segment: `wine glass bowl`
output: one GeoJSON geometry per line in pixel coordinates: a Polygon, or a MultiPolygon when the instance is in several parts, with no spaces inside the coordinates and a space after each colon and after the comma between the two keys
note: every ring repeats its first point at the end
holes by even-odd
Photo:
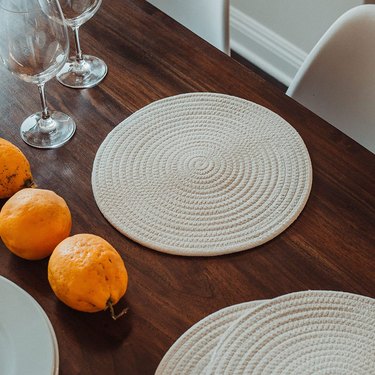
{"type": "Polygon", "coordinates": [[[82,54],[79,37],[79,30],[80,26],[90,19],[97,11],[101,4],[102,0],[60,0],[60,4],[65,17],[66,24],[73,30],[76,49],[76,55],[71,57],[65,64],[57,76],[57,80],[64,85],[71,88],[87,88],[94,87],[102,81],[106,75],[108,70],[107,66],[103,60],[94,56],[82,54]]]}
{"type": "Polygon", "coordinates": [[[99,8],[102,1],[84,0],[79,1],[69,0],[60,0],[60,5],[62,8],[65,19],[66,24],[71,27],[78,27],[92,18],[99,8]]]}
{"type": "Polygon", "coordinates": [[[39,148],[56,148],[67,142],[74,134],[76,127],[75,122],[66,114],[48,109],[45,96],[45,83],[52,78],[61,70],[67,59],[69,48],[69,41],[66,27],[60,7],[57,0],[1,0],[0,5],[0,55],[2,64],[13,74],[25,81],[38,86],[42,107],[42,111],[29,116],[21,125],[21,137],[27,144],[39,148]]]}

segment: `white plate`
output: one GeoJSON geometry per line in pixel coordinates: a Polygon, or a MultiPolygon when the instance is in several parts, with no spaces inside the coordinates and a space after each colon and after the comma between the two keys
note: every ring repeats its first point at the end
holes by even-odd
{"type": "Polygon", "coordinates": [[[59,363],[58,348],[56,337],[51,324],[46,314],[37,302],[28,293],[6,278],[0,276],[0,374],[15,375],[21,374],[36,375],[54,375],[58,374],[59,363]]]}

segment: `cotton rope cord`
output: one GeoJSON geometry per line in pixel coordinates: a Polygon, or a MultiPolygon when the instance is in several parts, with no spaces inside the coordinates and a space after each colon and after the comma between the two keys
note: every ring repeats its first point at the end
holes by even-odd
{"type": "Polygon", "coordinates": [[[244,314],[223,334],[212,355],[206,370],[205,375],[238,374],[266,375],[270,374],[287,375],[335,374],[340,375],[366,375],[375,374],[375,299],[343,292],[325,291],[306,291],[288,294],[265,302],[244,314]]]}
{"type": "Polygon", "coordinates": [[[194,325],[179,338],[172,346],[164,356],[157,369],[154,375],[167,375],[180,374],[189,375],[204,374],[206,368],[210,362],[211,356],[219,341],[222,335],[244,312],[249,311],[264,301],[252,301],[227,307],[220,310],[206,317],[194,325]]]}
{"type": "Polygon", "coordinates": [[[296,130],[277,114],[259,105],[237,97],[213,93],[192,93],[174,96],[154,102],[134,113],[111,131],[101,145],[95,158],[92,175],[92,188],[97,205],[107,220],[125,236],[151,249],[176,255],[193,256],[210,256],[236,252],[252,248],[271,240],[294,222],[306,204],[312,184],[312,166],[306,146],[296,130]]]}

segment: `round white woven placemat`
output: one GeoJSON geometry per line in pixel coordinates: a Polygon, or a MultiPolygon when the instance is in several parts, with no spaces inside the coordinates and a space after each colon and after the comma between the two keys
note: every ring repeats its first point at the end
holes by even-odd
{"type": "Polygon", "coordinates": [[[297,217],[304,207],[310,192],[312,180],[311,162],[306,147],[297,132],[283,119],[269,110],[246,100],[221,94],[205,93],[192,93],[167,98],[153,103],[136,112],[120,124],[109,134],[100,147],[95,158],[92,175],[92,184],[95,199],[100,210],[110,223],[128,237],[152,249],[177,255],[200,256],[209,256],[241,251],[261,244],[273,238],[287,228],[297,217]]]}
{"type": "Polygon", "coordinates": [[[289,294],[266,302],[244,314],[224,333],[211,358],[206,374],[214,375],[223,374],[241,374],[316,375],[366,375],[375,374],[375,300],[367,297],[341,292],[321,291],[309,291],[289,294]]]}
{"type": "Polygon", "coordinates": [[[210,361],[212,354],[222,335],[243,313],[249,311],[265,301],[253,301],[227,307],[216,312],[208,316],[197,323],[182,335],[172,346],[164,356],[157,369],[155,375],[172,375],[177,374],[190,375],[203,374],[210,361]]]}

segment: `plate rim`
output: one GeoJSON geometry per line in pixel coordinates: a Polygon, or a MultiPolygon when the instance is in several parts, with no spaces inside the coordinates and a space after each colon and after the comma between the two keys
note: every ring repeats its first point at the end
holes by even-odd
{"type": "MultiPolygon", "coordinates": [[[[59,354],[59,348],[57,338],[51,322],[43,308],[41,306],[32,295],[11,280],[1,275],[0,276],[0,292],[1,290],[1,284],[9,286],[13,290],[26,301],[30,302],[30,306],[33,306],[41,319],[46,323],[46,327],[48,331],[46,334],[50,336],[53,349],[52,361],[52,365],[53,369],[50,375],[58,375],[59,371],[59,361],[60,363],[59,354]]],[[[41,373],[37,375],[42,375],[41,373]]],[[[30,368],[27,369],[30,371],[30,368]]]]}

